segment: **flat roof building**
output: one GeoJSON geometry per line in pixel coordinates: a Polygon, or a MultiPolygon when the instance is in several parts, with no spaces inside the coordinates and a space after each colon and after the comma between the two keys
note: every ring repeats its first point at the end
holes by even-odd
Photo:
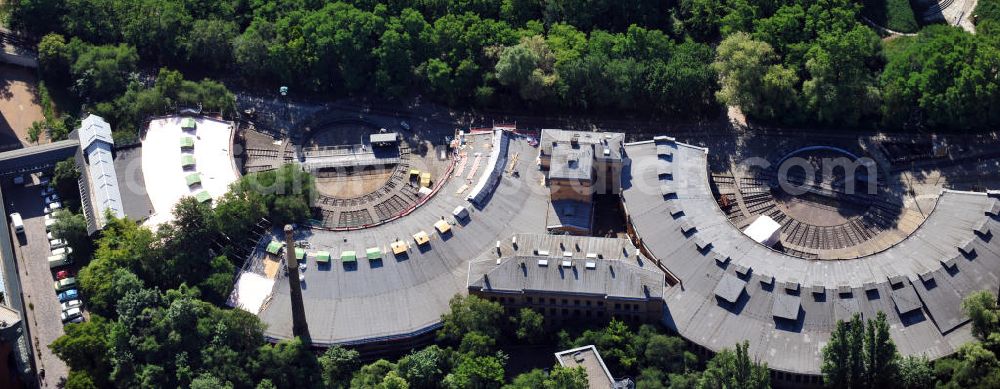
{"type": "Polygon", "coordinates": [[[634,383],[629,379],[615,380],[608,369],[594,344],[581,347],[562,351],[555,353],[555,357],[560,366],[569,368],[582,367],[586,373],[589,389],[621,389],[634,388],[634,383]]]}
{"type": "Polygon", "coordinates": [[[547,224],[549,231],[585,235],[590,233],[592,222],[593,195],[598,194],[619,194],[621,189],[620,173],[626,157],[624,151],[624,133],[570,131],[554,129],[542,129],[539,146],[539,165],[541,169],[546,170],[552,203],[547,224]],[[586,220],[578,215],[587,215],[586,220]]]}
{"type": "Polygon", "coordinates": [[[84,214],[88,221],[91,233],[107,224],[106,213],[119,218],[125,217],[125,212],[115,167],[113,150],[114,142],[110,125],[100,116],[91,114],[82,120],[81,125],[77,130],[77,135],[80,140],[83,166],[81,170],[81,179],[86,185],[81,185],[84,214]]]}

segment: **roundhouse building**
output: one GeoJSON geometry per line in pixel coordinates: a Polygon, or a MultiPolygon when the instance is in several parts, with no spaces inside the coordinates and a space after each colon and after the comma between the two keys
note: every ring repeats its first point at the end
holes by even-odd
{"type": "Polygon", "coordinates": [[[908,237],[875,254],[844,260],[813,260],[790,256],[755,242],[730,223],[713,196],[709,180],[706,149],[680,143],[662,136],[655,140],[628,144],[624,147],[632,162],[624,168],[622,201],[637,244],[678,279],[679,285],[666,289],[663,322],[685,338],[713,352],[750,340],[750,352],[772,369],[775,381],[806,385],[821,383],[822,350],[838,320],[849,320],[856,312],[867,318],[881,311],[887,314],[892,338],[903,355],[923,355],[933,359],[953,353],[958,346],[972,339],[967,318],[959,311],[962,298],[975,290],[996,290],[1000,268],[1000,243],[992,237],[1000,207],[997,199],[986,193],[944,191],[928,218],[908,237]]]}

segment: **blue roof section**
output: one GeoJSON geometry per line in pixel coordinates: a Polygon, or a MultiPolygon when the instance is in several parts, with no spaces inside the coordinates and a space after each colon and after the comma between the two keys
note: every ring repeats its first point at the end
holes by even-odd
{"type": "Polygon", "coordinates": [[[83,150],[88,150],[95,141],[101,141],[112,145],[114,144],[111,127],[102,117],[91,114],[82,120],[81,126],[78,130],[78,136],[83,150]]]}

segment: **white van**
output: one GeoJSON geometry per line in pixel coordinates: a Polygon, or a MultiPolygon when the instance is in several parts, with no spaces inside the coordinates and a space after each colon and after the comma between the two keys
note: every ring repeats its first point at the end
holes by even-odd
{"type": "Polygon", "coordinates": [[[24,228],[23,219],[19,213],[15,212],[10,215],[11,221],[14,227],[16,233],[24,233],[24,228]]]}
{"type": "Polygon", "coordinates": [[[51,218],[47,218],[45,221],[45,223],[46,231],[50,231],[52,227],[56,222],[56,220],[51,218]]]}
{"type": "Polygon", "coordinates": [[[66,254],[62,254],[58,255],[53,255],[48,258],[48,263],[51,268],[56,268],[68,265],[72,263],[67,257],[66,254]]]}
{"type": "Polygon", "coordinates": [[[73,307],[75,308],[70,308],[62,312],[61,318],[64,323],[79,317],[83,315],[79,307],[73,307]]]}
{"type": "Polygon", "coordinates": [[[62,239],[53,239],[49,240],[50,247],[51,249],[55,249],[60,248],[68,246],[67,245],[66,241],[62,239]]]}
{"type": "Polygon", "coordinates": [[[66,255],[72,253],[72,249],[68,247],[62,247],[60,248],[56,248],[51,250],[51,254],[54,255],[66,255]]]}

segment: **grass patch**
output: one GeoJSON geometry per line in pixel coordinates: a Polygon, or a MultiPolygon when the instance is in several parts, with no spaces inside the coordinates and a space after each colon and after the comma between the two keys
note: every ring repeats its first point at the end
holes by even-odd
{"type": "Polygon", "coordinates": [[[864,0],[862,13],[873,22],[881,26],[894,31],[907,33],[916,32],[919,28],[919,24],[909,0],[864,0]]]}

